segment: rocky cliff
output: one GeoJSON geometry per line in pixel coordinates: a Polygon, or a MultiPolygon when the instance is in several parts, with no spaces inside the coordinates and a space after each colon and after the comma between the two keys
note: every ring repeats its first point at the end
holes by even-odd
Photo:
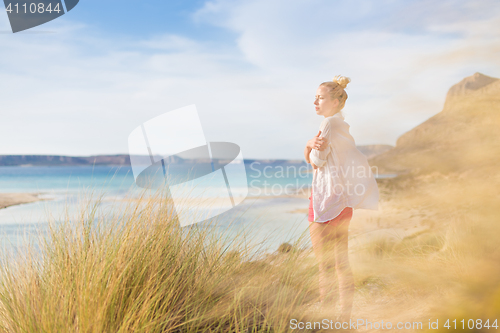
{"type": "Polygon", "coordinates": [[[383,153],[393,148],[394,148],[394,146],[383,144],[376,144],[372,145],[363,145],[357,146],[358,150],[360,150],[367,158],[371,158],[383,153]]]}
{"type": "Polygon", "coordinates": [[[457,172],[461,173],[472,170],[488,172],[493,172],[494,168],[500,161],[500,80],[476,72],[450,88],[442,111],[399,137],[397,141],[396,147],[371,159],[370,163],[378,167],[380,172],[403,172],[414,171],[422,173],[437,171],[443,173],[457,172]]]}

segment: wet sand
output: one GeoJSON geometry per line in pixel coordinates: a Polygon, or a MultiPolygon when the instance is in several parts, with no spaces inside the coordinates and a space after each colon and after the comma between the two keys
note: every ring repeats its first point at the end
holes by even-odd
{"type": "MultiPolygon", "coordinates": [[[[409,208],[397,200],[391,200],[385,195],[381,193],[381,198],[378,211],[361,209],[355,210],[349,228],[350,247],[352,252],[359,250],[369,243],[381,238],[392,240],[396,242],[408,237],[412,237],[430,230],[429,221],[435,220],[435,212],[413,208],[409,208]]],[[[262,195],[258,196],[250,195],[245,199],[245,204],[239,207],[238,211],[243,211],[251,205],[253,215],[262,220],[265,225],[277,226],[277,221],[281,221],[279,225],[284,223],[288,224],[292,222],[285,222],[281,220],[296,221],[307,219],[309,202],[309,189],[293,195],[262,195]],[[269,220],[268,224],[264,222],[269,220]]],[[[178,208],[182,207],[203,208],[227,206],[229,209],[232,205],[225,199],[220,198],[207,200],[202,200],[190,198],[179,198],[177,205],[182,204],[178,208]]],[[[152,199],[146,198],[123,198],[117,201],[141,202],[145,204],[152,199]]],[[[306,221],[303,225],[306,229],[308,225],[306,221]]],[[[385,192],[381,183],[380,189],[385,192]]],[[[160,200],[152,200],[158,202],[160,200]]]]}
{"type": "Polygon", "coordinates": [[[11,206],[29,203],[40,201],[46,199],[39,198],[40,193],[0,193],[0,209],[2,209],[11,206]]]}
{"type": "MultiPolygon", "coordinates": [[[[180,197],[175,200],[176,204],[184,207],[188,207],[209,208],[215,206],[225,206],[232,207],[231,201],[228,197],[226,198],[218,197],[200,198],[180,197]]],[[[155,203],[159,203],[163,201],[163,198],[151,197],[133,198],[129,197],[125,198],[108,197],[103,200],[108,201],[115,201],[135,203],[141,203],[145,204],[151,202],[155,203]]],[[[249,199],[256,200],[260,199],[265,200],[288,199],[293,198],[308,199],[308,196],[303,194],[283,195],[252,195],[250,194],[246,197],[249,199]]]]}

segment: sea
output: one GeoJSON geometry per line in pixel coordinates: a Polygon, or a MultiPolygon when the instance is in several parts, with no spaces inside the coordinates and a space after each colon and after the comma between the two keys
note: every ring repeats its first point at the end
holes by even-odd
{"type": "MultiPolygon", "coordinates": [[[[77,216],[85,203],[91,198],[99,198],[97,216],[106,216],[106,212],[117,210],[124,199],[138,196],[146,190],[137,185],[131,166],[0,166],[0,193],[37,193],[42,201],[12,206],[0,210],[0,244],[3,249],[20,249],[28,242],[37,242],[37,235],[46,233],[49,223],[59,223],[71,216],[77,216]]],[[[213,228],[227,237],[227,230],[238,235],[244,234],[248,245],[262,253],[272,253],[283,243],[294,243],[301,238],[303,246],[310,246],[307,217],[308,199],[312,177],[312,168],[306,163],[291,163],[261,162],[253,160],[244,162],[244,168],[236,168],[239,179],[247,179],[231,187],[231,191],[235,196],[247,194],[245,198],[234,207],[228,209],[215,217],[185,227],[188,228],[213,228]]],[[[218,184],[206,182],[202,191],[220,186],[220,179],[218,184]]],[[[179,165],[178,173],[184,173],[186,166],[179,165]]],[[[378,175],[384,177],[393,175],[378,175]]]]}
{"type": "MultiPolygon", "coordinates": [[[[0,241],[3,247],[19,247],[29,238],[46,230],[49,223],[60,222],[66,218],[67,214],[78,214],[83,204],[91,198],[101,197],[98,207],[101,212],[113,210],[114,206],[118,207],[121,199],[139,196],[145,190],[136,184],[131,166],[1,166],[0,171],[0,193],[37,193],[43,201],[7,207],[0,210],[0,241]]],[[[225,224],[230,225],[234,233],[239,228],[248,232],[249,228],[254,228],[251,239],[264,251],[271,252],[284,242],[293,242],[308,226],[306,214],[293,213],[294,210],[308,208],[308,200],[295,196],[301,191],[306,194],[312,181],[312,173],[307,164],[284,164],[253,161],[244,161],[244,168],[234,169],[241,172],[240,178],[246,178],[246,183],[239,183],[231,188],[232,194],[237,195],[248,192],[246,198],[234,208],[217,215],[217,223],[215,227],[212,219],[196,223],[197,228],[207,224],[222,230],[225,224]]],[[[205,183],[207,189],[221,185],[205,183]]]]}

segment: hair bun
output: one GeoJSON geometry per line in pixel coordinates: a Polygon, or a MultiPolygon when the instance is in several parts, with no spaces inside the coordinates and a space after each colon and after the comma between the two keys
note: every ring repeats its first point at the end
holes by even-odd
{"type": "Polygon", "coordinates": [[[335,82],[343,89],[344,89],[348,86],[346,85],[351,82],[350,78],[344,76],[338,75],[333,78],[333,82],[335,82]]]}

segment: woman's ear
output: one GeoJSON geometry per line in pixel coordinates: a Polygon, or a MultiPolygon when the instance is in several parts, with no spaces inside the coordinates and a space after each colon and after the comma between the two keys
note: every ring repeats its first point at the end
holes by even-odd
{"type": "Polygon", "coordinates": [[[333,105],[334,109],[337,109],[340,103],[340,102],[338,98],[336,98],[335,100],[334,98],[333,105]]]}

